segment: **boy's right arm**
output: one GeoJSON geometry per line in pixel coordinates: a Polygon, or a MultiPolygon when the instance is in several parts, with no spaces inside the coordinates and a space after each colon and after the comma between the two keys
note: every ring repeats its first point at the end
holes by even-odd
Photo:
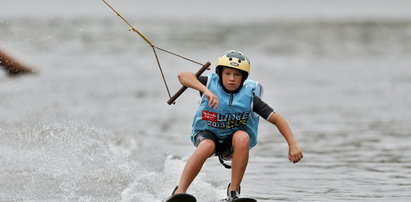
{"type": "Polygon", "coordinates": [[[181,72],[178,74],[178,78],[181,84],[186,87],[195,89],[199,91],[205,95],[209,101],[209,106],[212,108],[217,109],[218,105],[218,97],[212,93],[209,89],[198,80],[194,73],[190,72],[181,72]]]}

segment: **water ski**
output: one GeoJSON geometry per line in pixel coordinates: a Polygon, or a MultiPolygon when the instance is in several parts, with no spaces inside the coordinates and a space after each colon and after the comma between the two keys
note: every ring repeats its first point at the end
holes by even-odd
{"type": "Polygon", "coordinates": [[[178,193],[180,194],[175,194],[171,196],[162,202],[195,202],[197,201],[195,197],[189,194],[188,194],[178,193]]]}
{"type": "Polygon", "coordinates": [[[256,202],[258,201],[252,198],[237,198],[239,199],[234,199],[233,202],[256,202]]]}
{"type": "MultiPolygon", "coordinates": [[[[231,201],[232,202],[257,202],[257,200],[252,198],[238,198],[231,201]]],[[[223,199],[223,201],[227,201],[227,199],[223,199]]]]}

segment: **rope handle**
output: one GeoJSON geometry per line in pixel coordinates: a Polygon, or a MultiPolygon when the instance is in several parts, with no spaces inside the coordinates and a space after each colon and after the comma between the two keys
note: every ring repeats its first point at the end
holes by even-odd
{"type": "Polygon", "coordinates": [[[175,53],[158,47],[156,46],[149,40],[121,15],[109,4],[104,0],[101,0],[114,12],[130,27],[129,31],[133,31],[139,35],[142,38],[152,47],[161,75],[168,94],[170,98],[167,103],[170,105],[175,104],[175,100],[188,88],[183,86],[174,96],[171,96],[166,80],[165,76],[162,69],[156,50],[157,49],[167,53],[181,58],[189,61],[203,66],[196,74],[197,78],[198,77],[207,69],[209,69],[210,64],[212,63],[208,62],[204,65],[201,63],[191,59],[175,53]]]}
{"type": "MultiPolygon", "coordinates": [[[[184,86],[180,88],[167,102],[169,105],[174,104],[175,104],[175,100],[188,88],[184,86]]],[[[196,75],[197,78],[206,70],[210,68],[208,67],[212,64],[210,62],[206,62],[202,67],[202,68],[197,71],[195,75],[196,75]]]]}

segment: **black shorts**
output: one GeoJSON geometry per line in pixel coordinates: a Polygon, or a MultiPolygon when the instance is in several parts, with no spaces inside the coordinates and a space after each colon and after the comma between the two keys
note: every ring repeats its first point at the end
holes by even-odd
{"type": "Polygon", "coordinates": [[[215,151],[214,151],[213,155],[218,156],[225,160],[230,160],[234,150],[232,144],[232,135],[225,139],[219,139],[213,132],[206,130],[199,132],[195,137],[195,146],[197,147],[200,143],[202,140],[209,139],[213,141],[215,143],[216,147],[215,151]]]}

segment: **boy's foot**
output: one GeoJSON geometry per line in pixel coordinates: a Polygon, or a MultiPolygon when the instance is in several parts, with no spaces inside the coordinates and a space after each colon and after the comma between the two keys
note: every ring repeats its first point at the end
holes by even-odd
{"type": "Polygon", "coordinates": [[[171,196],[164,200],[163,202],[196,202],[196,198],[193,196],[189,194],[183,193],[175,193],[178,188],[178,186],[177,186],[172,193],[171,196]]]}
{"type": "Polygon", "coordinates": [[[230,183],[227,188],[227,197],[226,201],[233,201],[234,199],[238,199],[240,196],[240,189],[239,192],[235,191],[234,190],[230,191],[229,190],[231,183],[230,183]]]}
{"type": "Polygon", "coordinates": [[[234,199],[238,199],[240,194],[236,191],[230,191],[230,192],[227,197],[226,201],[233,201],[234,199]]]}

